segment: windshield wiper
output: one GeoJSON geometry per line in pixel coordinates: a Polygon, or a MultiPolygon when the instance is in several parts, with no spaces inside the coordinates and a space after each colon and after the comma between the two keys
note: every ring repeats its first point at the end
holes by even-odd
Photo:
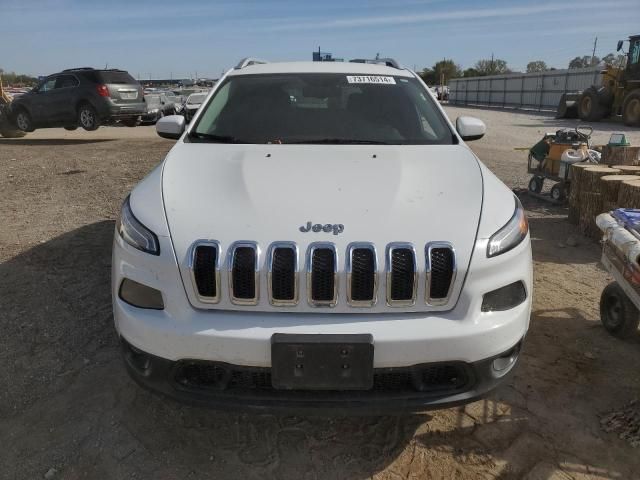
{"type": "Polygon", "coordinates": [[[195,139],[207,140],[216,143],[228,143],[232,144],[241,143],[251,143],[249,142],[242,141],[233,136],[229,135],[220,135],[204,133],[194,132],[190,132],[189,137],[195,139]]]}
{"type": "Polygon", "coordinates": [[[385,145],[389,143],[383,141],[369,140],[348,139],[340,138],[324,138],[322,139],[292,141],[284,142],[290,144],[370,144],[385,145]]]}

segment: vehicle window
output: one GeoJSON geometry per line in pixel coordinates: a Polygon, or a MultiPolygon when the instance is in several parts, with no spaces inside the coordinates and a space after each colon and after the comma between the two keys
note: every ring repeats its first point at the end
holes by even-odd
{"type": "Polygon", "coordinates": [[[79,85],[79,83],[75,76],[71,75],[62,75],[57,78],[55,88],[70,88],[75,87],[79,85]]]}
{"type": "Polygon", "coordinates": [[[630,62],[633,66],[640,63],[640,40],[636,40],[632,46],[631,44],[630,51],[630,62]]]}
{"type": "Polygon", "coordinates": [[[120,71],[101,71],[98,73],[103,83],[108,84],[134,84],[138,83],[129,73],[120,71]]]}
{"type": "Polygon", "coordinates": [[[145,101],[148,107],[157,108],[161,106],[161,100],[159,96],[157,95],[145,95],[145,101]]]}
{"type": "Polygon", "coordinates": [[[53,90],[56,86],[56,77],[52,77],[47,79],[38,87],[38,92],[45,92],[53,90]]]}
{"type": "Polygon", "coordinates": [[[207,94],[191,94],[187,100],[188,105],[189,104],[201,104],[206,98],[207,94]]]}
{"type": "Polygon", "coordinates": [[[271,75],[242,75],[228,77],[206,106],[203,114],[192,131],[192,136],[204,140],[244,143],[377,143],[400,144],[451,144],[455,139],[446,121],[421,83],[414,78],[341,74],[275,74],[271,75]]]}
{"type": "Polygon", "coordinates": [[[205,111],[201,123],[204,125],[211,125],[213,124],[223,108],[225,107],[228,101],[229,97],[230,83],[227,83],[219,90],[212,101],[208,106],[205,111]]]}

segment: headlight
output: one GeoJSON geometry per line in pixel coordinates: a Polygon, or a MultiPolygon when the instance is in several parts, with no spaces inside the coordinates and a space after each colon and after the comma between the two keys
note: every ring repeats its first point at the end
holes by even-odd
{"type": "Polygon", "coordinates": [[[489,239],[487,250],[487,257],[493,257],[509,251],[518,245],[526,236],[528,232],[528,222],[523,208],[519,200],[514,195],[515,201],[515,211],[511,219],[489,239]]]}
{"type": "Polygon", "coordinates": [[[159,255],[159,245],[157,236],[136,219],[131,210],[129,197],[127,197],[122,206],[121,212],[117,222],[116,229],[124,241],[135,248],[154,255],[159,255]]]}

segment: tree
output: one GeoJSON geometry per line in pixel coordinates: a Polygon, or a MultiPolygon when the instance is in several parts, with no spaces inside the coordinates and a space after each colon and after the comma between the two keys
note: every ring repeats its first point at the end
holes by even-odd
{"type": "Polygon", "coordinates": [[[455,63],[452,59],[444,59],[437,62],[430,68],[426,67],[419,74],[423,81],[429,85],[434,85],[439,84],[443,81],[445,86],[451,78],[456,78],[461,76],[461,67],[455,63]]]}
{"type": "Polygon", "coordinates": [[[436,83],[438,84],[442,83],[442,84],[446,85],[451,78],[456,78],[461,76],[461,70],[460,66],[456,64],[452,59],[443,59],[442,61],[436,62],[432,68],[436,78],[436,83]]]}
{"type": "Polygon", "coordinates": [[[511,71],[508,67],[506,61],[501,59],[482,59],[477,62],[474,67],[478,72],[479,76],[495,75],[500,74],[511,73],[511,71]]]}
{"type": "Polygon", "coordinates": [[[434,85],[436,82],[435,78],[435,73],[431,68],[427,67],[426,67],[418,74],[427,85],[434,85]]]}
{"type": "Polygon", "coordinates": [[[547,65],[544,61],[540,60],[535,60],[537,61],[532,61],[527,64],[526,71],[527,73],[542,72],[547,71],[548,69],[547,65]]]}
{"type": "Polygon", "coordinates": [[[592,57],[590,56],[583,56],[581,57],[576,57],[570,61],[568,68],[571,69],[586,68],[600,63],[599,57],[593,57],[593,64],[591,63],[592,57]]]}
{"type": "Polygon", "coordinates": [[[463,77],[475,77],[480,75],[480,73],[474,68],[466,68],[463,73],[463,77]]]}
{"type": "Polygon", "coordinates": [[[21,74],[17,74],[14,72],[7,72],[0,68],[0,75],[2,75],[4,85],[29,86],[37,84],[37,79],[28,75],[21,74]]]}

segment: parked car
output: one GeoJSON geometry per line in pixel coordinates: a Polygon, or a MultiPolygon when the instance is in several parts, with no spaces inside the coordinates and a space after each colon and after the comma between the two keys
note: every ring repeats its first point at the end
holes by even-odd
{"type": "Polygon", "coordinates": [[[147,112],[141,116],[141,123],[146,124],[155,124],[158,120],[166,115],[172,115],[176,113],[175,105],[172,98],[168,97],[165,93],[158,93],[144,96],[147,107],[147,112]]]}
{"type": "Polygon", "coordinates": [[[15,99],[11,104],[11,113],[13,122],[20,130],[28,132],[38,128],[63,127],[69,130],[74,130],[79,126],[89,131],[97,129],[101,125],[109,124],[119,121],[132,126],[136,124],[140,115],[146,112],[142,89],[139,83],[125,71],[112,69],[108,70],[98,70],[91,68],[78,68],[67,70],[48,76],[29,92],[15,99]]]}
{"type": "Polygon", "coordinates": [[[190,122],[206,98],[208,94],[207,92],[200,92],[196,93],[193,93],[188,96],[183,108],[184,116],[187,122],[190,122]]]}
{"type": "Polygon", "coordinates": [[[464,142],[482,138],[486,125],[473,117],[459,117],[453,125],[417,74],[401,67],[343,62],[305,62],[261,65],[242,62],[222,78],[188,127],[182,116],[166,116],[155,125],[160,136],[178,140],[162,162],[125,199],[117,222],[112,261],[113,311],[127,369],[140,384],[180,400],[223,408],[280,409],[286,412],[318,408],[341,415],[350,410],[371,413],[444,407],[476,400],[507,379],[516,364],[529,323],[533,283],[530,239],[525,213],[517,197],[475,155],[464,142]]]}

